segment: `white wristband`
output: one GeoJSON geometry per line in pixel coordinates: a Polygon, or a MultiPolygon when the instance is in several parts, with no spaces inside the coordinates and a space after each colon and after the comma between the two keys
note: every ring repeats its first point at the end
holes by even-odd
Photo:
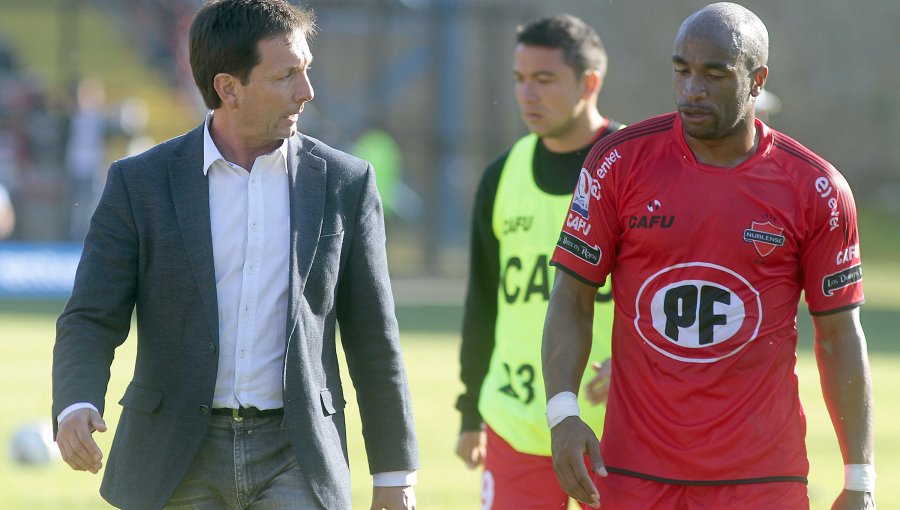
{"type": "Polygon", "coordinates": [[[580,411],[575,393],[568,391],[563,391],[553,396],[547,403],[547,420],[548,424],[551,429],[564,419],[570,416],[580,416],[580,411]]]}
{"type": "Polygon", "coordinates": [[[844,489],[854,491],[874,493],[876,477],[874,466],[870,464],[849,464],[844,466],[845,472],[845,476],[844,489]]]}

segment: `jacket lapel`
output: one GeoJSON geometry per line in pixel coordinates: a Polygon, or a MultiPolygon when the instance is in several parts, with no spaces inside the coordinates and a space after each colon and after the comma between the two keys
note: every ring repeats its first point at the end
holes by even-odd
{"type": "Polygon", "coordinates": [[[208,180],[202,171],[203,159],[203,124],[187,134],[168,162],[169,181],[179,228],[195,281],[200,291],[203,309],[213,338],[218,339],[218,316],[216,286],[211,231],[208,180]]]}
{"type": "Polygon", "coordinates": [[[326,183],[326,160],[312,154],[314,143],[311,139],[301,135],[296,135],[288,139],[288,155],[287,164],[290,192],[290,267],[288,307],[288,334],[290,338],[299,316],[299,299],[306,284],[315,254],[324,218],[326,183]]]}

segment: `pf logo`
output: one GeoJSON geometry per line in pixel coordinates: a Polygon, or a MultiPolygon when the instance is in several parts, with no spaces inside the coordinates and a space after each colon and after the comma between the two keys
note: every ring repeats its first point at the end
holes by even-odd
{"type": "Polygon", "coordinates": [[[757,290],[742,276],[722,266],[701,262],[693,262],[668,267],[649,277],[640,288],[635,303],[636,314],[634,322],[637,332],[649,346],[669,358],[690,363],[712,363],[728,357],[740,351],[757,337],[762,317],[761,301],[757,290]]]}

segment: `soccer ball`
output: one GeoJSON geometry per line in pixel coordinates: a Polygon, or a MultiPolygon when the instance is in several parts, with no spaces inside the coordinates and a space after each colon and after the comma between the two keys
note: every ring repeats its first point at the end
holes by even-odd
{"type": "Polygon", "coordinates": [[[35,465],[46,464],[61,458],[58,448],[53,442],[52,427],[47,423],[27,423],[18,427],[11,436],[8,444],[9,453],[14,463],[21,465],[35,465]]]}

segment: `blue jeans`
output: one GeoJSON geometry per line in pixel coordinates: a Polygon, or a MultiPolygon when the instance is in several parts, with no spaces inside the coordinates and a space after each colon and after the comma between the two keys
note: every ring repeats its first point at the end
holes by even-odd
{"type": "Polygon", "coordinates": [[[165,508],[173,510],[263,510],[306,509],[323,510],[302,473],[289,441],[282,417],[247,418],[237,421],[228,416],[211,416],[204,441],[189,471],[176,490],[165,508]]]}

